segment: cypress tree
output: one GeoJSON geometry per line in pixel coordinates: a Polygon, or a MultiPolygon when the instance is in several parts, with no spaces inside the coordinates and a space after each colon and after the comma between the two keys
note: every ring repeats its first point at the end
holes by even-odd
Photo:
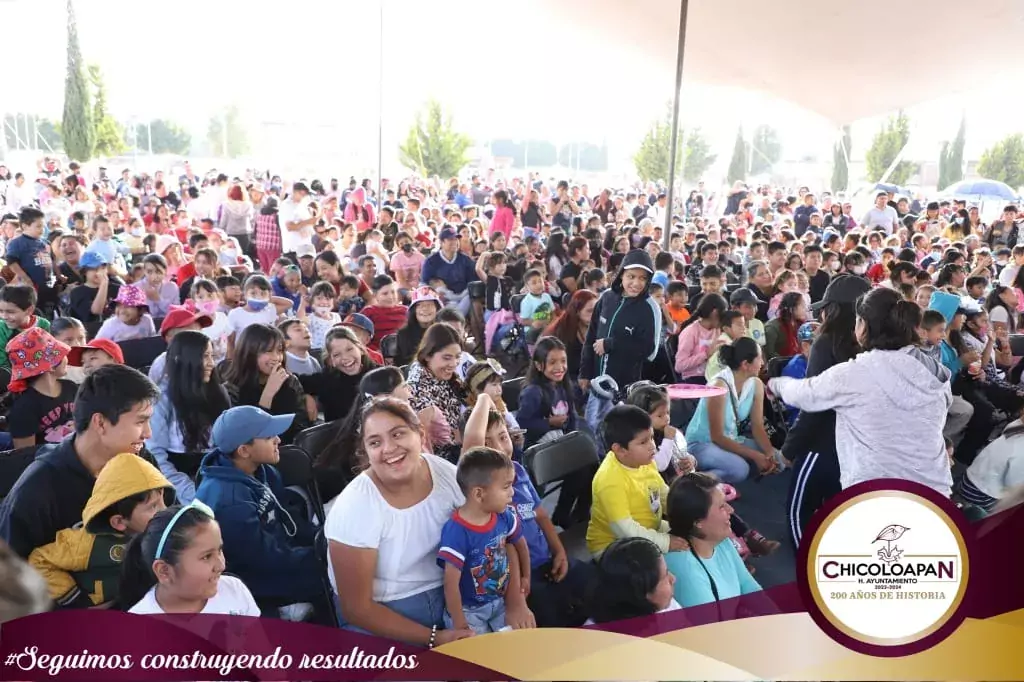
{"type": "Polygon", "coordinates": [[[89,85],[84,72],[72,0],[67,0],[67,68],[65,86],[65,96],[61,131],[66,154],[73,159],[83,162],[88,161],[92,156],[95,143],[95,131],[93,125],[89,93],[89,85]]]}

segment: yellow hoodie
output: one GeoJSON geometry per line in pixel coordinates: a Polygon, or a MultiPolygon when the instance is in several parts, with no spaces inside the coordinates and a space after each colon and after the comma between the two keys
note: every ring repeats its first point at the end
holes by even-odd
{"type": "Polygon", "coordinates": [[[115,598],[120,571],[128,538],[111,527],[106,518],[98,519],[98,515],[114,504],[134,495],[156,489],[165,489],[165,497],[173,497],[173,487],[158,469],[134,454],[123,453],[116,456],[104,466],[95,482],[92,494],[83,511],[83,523],[57,533],[54,542],[36,549],[29,555],[29,563],[43,575],[47,582],[51,598],[61,607],[78,607],[103,604],[115,598]]]}

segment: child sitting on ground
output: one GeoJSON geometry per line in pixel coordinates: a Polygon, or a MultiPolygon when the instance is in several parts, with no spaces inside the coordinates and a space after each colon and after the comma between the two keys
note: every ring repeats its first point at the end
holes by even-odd
{"type": "MultiPolygon", "coordinates": [[[[791,377],[797,379],[806,379],[808,357],[819,325],[814,322],[805,322],[797,329],[797,339],[800,345],[800,353],[789,360],[782,371],[782,376],[791,377]]],[[[791,429],[794,424],[799,413],[798,408],[786,406],[786,418],[787,424],[791,429]]]]}
{"type": "Polygon", "coordinates": [[[331,283],[326,281],[319,281],[310,290],[309,296],[312,313],[307,315],[305,321],[309,328],[313,348],[323,348],[326,335],[330,328],[340,323],[343,319],[336,310],[336,303],[337,299],[335,290],[331,283]]]}
{"type": "Polygon", "coordinates": [[[710,383],[724,367],[718,352],[723,345],[730,345],[737,339],[746,336],[747,326],[744,314],[736,310],[729,310],[720,315],[721,334],[717,340],[718,346],[708,359],[704,378],[710,383]]]}
{"type": "Polygon", "coordinates": [[[610,448],[593,480],[593,504],[587,534],[587,546],[596,560],[615,539],[630,537],[643,537],[653,542],[663,552],[688,549],[688,544],[683,539],[669,535],[667,523],[662,519],[668,487],[654,463],[656,451],[651,416],[635,405],[617,405],[608,412],[601,425],[603,443],[610,448]]]}
{"type": "Polygon", "coordinates": [[[292,318],[280,323],[278,327],[285,339],[285,366],[288,372],[297,376],[316,374],[321,371],[321,366],[318,360],[310,354],[311,342],[310,330],[302,320],[292,318]]]}
{"type": "Polygon", "coordinates": [[[510,628],[533,627],[533,617],[524,598],[531,576],[529,552],[520,519],[512,507],[515,472],[512,461],[496,450],[485,447],[477,447],[463,453],[458,463],[457,480],[465,498],[465,503],[457,509],[443,527],[437,561],[444,571],[445,627],[460,630],[470,629],[478,635],[510,628]]]}
{"type": "Polygon", "coordinates": [[[6,352],[6,347],[9,341],[16,335],[33,327],[38,327],[46,330],[50,330],[50,323],[45,319],[35,314],[35,306],[38,298],[34,286],[10,284],[0,289],[0,367],[9,369],[11,364],[6,352]]]}
{"type": "Polygon", "coordinates": [[[115,316],[106,319],[97,333],[95,338],[103,338],[118,342],[134,339],[148,338],[156,335],[156,330],[153,318],[149,313],[146,295],[138,288],[134,286],[121,286],[114,301],[115,305],[115,316]]]}
{"type": "Polygon", "coordinates": [[[174,498],[173,487],[156,467],[135,454],[121,453],[105,464],[95,481],[92,493],[83,511],[82,524],[58,532],[53,542],[33,550],[28,561],[47,581],[51,597],[59,608],[83,608],[105,604],[117,598],[125,545],[131,537],[144,531],[151,518],[174,498]]]}

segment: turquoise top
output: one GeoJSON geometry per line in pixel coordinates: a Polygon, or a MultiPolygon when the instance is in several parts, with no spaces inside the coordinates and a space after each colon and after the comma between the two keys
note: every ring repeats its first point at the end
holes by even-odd
{"type": "MultiPolygon", "coordinates": [[[[744,385],[741,393],[735,402],[737,409],[733,409],[733,402],[728,395],[724,396],[726,402],[724,410],[724,435],[739,442],[738,423],[749,418],[754,402],[755,390],[755,379],[751,378],[744,385]],[[738,410],[739,420],[735,417],[738,410]]],[[[707,443],[712,442],[709,424],[707,402],[710,398],[701,398],[694,415],[686,429],[685,436],[688,443],[707,443]]],[[[735,396],[734,384],[731,370],[724,369],[712,382],[712,385],[723,379],[730,392],[735,396]]]]}
{"type": "Polygon", "coordinates": [[[668,570],[675,576],[674,597],[684,608],[715,602],[708,573],[713,577],[720,601],[763,590],[750,574],[731,539],[726,538],[716,547],[711,558],[701,560],[707,569],[707,573],[701,567],[695,555],[689,551],[670,551],[665,557],[668,570]]]}

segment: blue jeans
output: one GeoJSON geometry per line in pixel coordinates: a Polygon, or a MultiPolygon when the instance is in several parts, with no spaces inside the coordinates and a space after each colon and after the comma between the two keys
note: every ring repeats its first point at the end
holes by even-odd
{"type": "MultiPolygon", "coordinates": [[[[750,476],[750,463],[745,458],[725,450],[711,442],[697,443],[690,442],[687,447],[688,452],[696,458],[699,470],[715,475],[721,482],[733,484],[741,482],[750,476]]],[[[741,438],[739,442],[755,450],[759,450],[757,443],[751,439],[741,438]]]]}
{"type": "MultiPolygon", "coordinates": [[[[470,629],[477,634],[486,634],[490,632],[497,632],[506,626],[504,598],[496,597],[485,604],[472,606],[464,606],[463,610],[470,629]]],[[[454,629],[454,624],[446,610],[444,617],[444,624],[446,629],[454,629]]]]}
{"type": "MultiPolygon", "coordinates": [[[[441,627],[443,625],[445,608],[444,601],[443,587],[440,586],[402,599],[386,602],[381,602],[380,605],[388,608],[404,617],[428,628],[435,626],[441,627]]],[[[342,616],[342,627],[348,630],[368,634],[375,634],[363,629],[346,623],[342,616]]]]}

